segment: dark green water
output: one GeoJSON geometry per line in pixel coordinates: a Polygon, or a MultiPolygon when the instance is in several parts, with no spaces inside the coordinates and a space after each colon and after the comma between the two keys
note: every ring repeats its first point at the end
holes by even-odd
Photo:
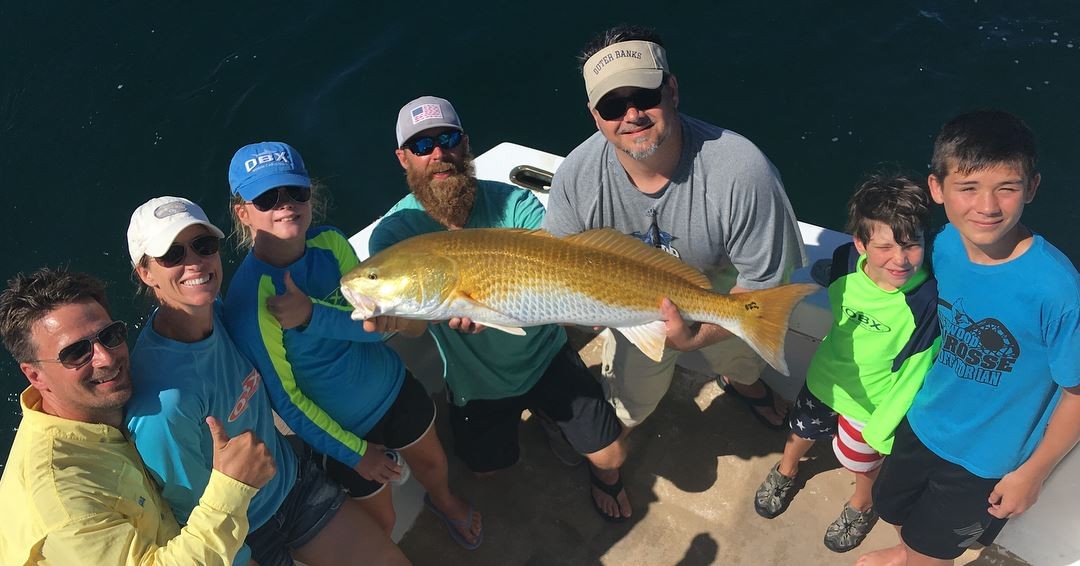
{"type": "MultiPolygon", "coordinates": [[[[134,300],[124,233],[131,210],[153,195],[184,195],[202,204],[217,224],[226,225],[227,163],[235,148],[264,138],[289,141],[301,151],[312,173],[330,184],[335,202],[327,221],[350,233],[361,229],[406,192],[393,152],[396,109],[415,96],[434,93],[454,101],[477,154],[505,140],[563,155],[593,131],[574,55],[591,34],[622,20],[656,26],[664,37],[686,112],[744,134],[758,144],[780,169],[799,219],[834,228],[842,226],[844,201],[862,173],[887,163],[924,176],[933,135],[944,121],[961,111],[990,106],[1014,111],[1030,124],[1041,141],[1043,183],[1024,220],[1080,263],[1076,132],[1080,124],[1080,9],[1068,4],[988,1],[879,3],[842,8],[823,2],[667,2],[592,4],[362,3],[358,2],[224,3],[210,8],[184,4],[96,2],[0,2],[0,179],[7,212],[0,228],[7,258],[0,270],[4,282],[17,271],[61,265],[94,273],[108,282],[115,317],[142,322],[148,307],[134,300]]],[[[0,449],[4,461],[18,420],[17,394],[27,383],[6,353],[0,360],[0,449]]],[[[226,271],[236,266],[233,254],[226,256],[226,271]]]]}

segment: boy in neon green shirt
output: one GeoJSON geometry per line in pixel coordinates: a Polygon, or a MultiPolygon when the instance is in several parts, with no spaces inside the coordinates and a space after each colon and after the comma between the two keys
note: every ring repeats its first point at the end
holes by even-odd
{"type": "Polygon", "coordinates": [[[805,384],[789,416],[790,432],[781,461],[774,466],[755,494],[755,510],[768,519],[783,513],[794,494],[793,486],[800,460],[817,439],[831,437],[839,463],[855,474],[855,492],[825,534],[824,545],[835,552],[845,552],[859,545],[878,519],[872,504],[871,489],[884,455],[891,451],[893,433],[917,392],[939,346],[936,307],[936,283],[923,265],[925,233],[929,216],[929,198],[925,189],[902,177],[871,177],[858,188],[850,201],[847,230],[854,234],[852,243],[839,247],[833,256],[828,293],[835,322],[812,359],[805,384]]]}

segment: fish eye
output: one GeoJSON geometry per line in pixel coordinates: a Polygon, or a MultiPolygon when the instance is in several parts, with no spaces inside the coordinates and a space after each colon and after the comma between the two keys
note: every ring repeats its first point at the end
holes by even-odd
{"type": "Polygon", "coordinates": [[[374,272],[369,272],[368,277],[369,280],[376,280],[378,279],[378,275],[374,272]]]}

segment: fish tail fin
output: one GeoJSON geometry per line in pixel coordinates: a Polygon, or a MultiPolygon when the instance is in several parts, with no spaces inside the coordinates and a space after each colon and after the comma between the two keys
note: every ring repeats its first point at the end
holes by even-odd
{"type": "Polygon", "coordinates": [[[768,289],[728,295],[727,299],[736,301],[738,312],[736,324],[722,323],[724,327],[742,339],[770,365],[783,375],[789,374],[784,353],[784,344],[791,315],[796,305],[804,298],[820,289],[820,286],[813,284],[791,284],[768,289]]]}

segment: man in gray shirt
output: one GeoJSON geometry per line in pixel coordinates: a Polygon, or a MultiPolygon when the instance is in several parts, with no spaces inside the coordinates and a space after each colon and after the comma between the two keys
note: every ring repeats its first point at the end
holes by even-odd
{"type": "MultiPolygon", "coordinates": [[[[756,146],[738,134],[678,113],[679,89],[658,34],[647,28],[621,26],[605,31],[588,44],[581,55],[590,111],[599,130],[569,154],[554,176],[544,228],[558,237],[600,227],[612,227],[678,257],[708,275],[716,290],[734,293],[773,287],[787,281],[792,271],[806,262],[798,226],[775,167],[756,146]]],[[[744,343],[716,324],[686,324],[675,306],[665,299],[662,309],[668,322],[668,348],[661,362],[653,362],[617,332],[609,334],[604,355],[605,388],[625,426],[624,436],[652,412],[669,388],[678,352],[700,350],[726,390],[747,402],[754,415],[769,427],[782,427],[788,405],[758,378],[766,363],[744,343]]],[[[615,497],[624,515],[631,512],[624,492],[615,497]]]]}

